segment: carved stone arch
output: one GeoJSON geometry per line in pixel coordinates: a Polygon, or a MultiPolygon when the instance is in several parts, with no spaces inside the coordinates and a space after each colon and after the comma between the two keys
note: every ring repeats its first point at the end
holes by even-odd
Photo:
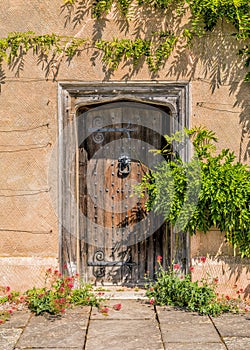
{"type": "MultiPolygon", "coordinates": [[[[129,102],[137,104],[144,104],[150,107],[167,111],[171,116],[170,132],[173,133],[184,128],[189,126],[189,87],[187,83],[158,82],[132,82],[78,83],[64,82],[59,84],[58,90],[59,124],[59,188],[58,202],[60,259],[61,266],[67,264],[69,273],[73,273],[78,272],[88,279],[84,271],[84,267],[87,263],[86,257],[82,254],[81,223],[81,219],[79,216],[79,160],[79,126],[77,125],[79,112],[83,112],[89,110],[93,110],[98,106],[102,106],[121,101],[129,102]]],[[[189,262],[189,236],[185,233],[176,233],[172,231],[170,239],[164,249],[168,249],[169,251],[167,264],[174,260],[182,265],[183,269],[187,270],[189,262]]],[[[185,148],[181,154],[184,160],[187,160],[189,156],[189,150],[185,148]]],[[[98,262],[99,273],[104,268],[99,266],[105,263],[98,262]]],[[[103,252],[96,250],[98,258],[103,255],[103,252]]]]}

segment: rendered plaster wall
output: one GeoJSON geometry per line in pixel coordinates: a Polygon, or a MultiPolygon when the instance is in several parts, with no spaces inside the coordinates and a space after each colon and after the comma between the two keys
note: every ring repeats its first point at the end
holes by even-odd
{"type": "MultiPolygon", "coordinates": [[[[15,289],[24,289],[42,283],[42,273],[46,268],[58,265],[58,222],[56,206],[56,194],[51,188],[51,176],[55,181],[57,174],[57,162],[51,156],[58,137],[58,82],[69,81],[75,82],[130,81],[178,81],[190,82],[190,126],[203,125],[215,131],[220,141],[218,145],[219,150],[227,147],[235,151],[238,159],[249,163],[247,151],[249,111],[249,84],[241,82],[245,73],[244,69],[236,69],[240,64],[234,50],[224,50],[232,45],[229,37],[224,35],[223,29],[219,28],[213,37],[200,40],[191,50],[187,49],[181,52],[176,49],[162,70],[153,76],[145,65],[136,70],[130,65],[121,64],[116,72],[110,75],[103,67],[100,54],[92,61],[94,50],[86,50],[69,63],[62,56],[59,61],[51,63],[48,75],[38,62],[38,58],[29,53],[25,58],[24,66],[17,77],[15,68],[11,70],[6,65],[0,96],[0,157],[1,161],[0,186],[0,285],[10,285],[15,289]]],[[[139,12],[135,14],[136,21],[126,22],[113,13],[98,22],[90,17],[90,11],[86,11],[85,15],[79,23],[73,21],[74,15],[65,26],[67,11],[61,12],[62,0],[33,0],[28,2],[23,0],[5,0],[0,3],[0,36],[4,37],[10,32],[31,30],[38,34],[53,33],[79,37],[111,39],[115,36],[132,37],[135,31],[158,30],[165,27],[167,20],[159,22],[153,13],[151,21],[147,21],[139,12]]],[[[213,233],[205,237],[199,234],[191,239],[191,256],[195,259],[202,255],[216,256],[215,251],[210,252],[211,247],[210,240],[219,247],[223,237],[213,233]]],[[[230,272],[230,266],[234,266],[235,259],[230,248],[221,254],[226,257],[228,271],[234,284],[238,273],[245,278],[242,284],[249,286],[249,261],[239,270],[230,272]]],[[[222,270],[221,261],[213,258],[210,263],[222,270]]],[[[204,267],[199,264],[201,272],[196,277],[202,275],[204,267]]]]}

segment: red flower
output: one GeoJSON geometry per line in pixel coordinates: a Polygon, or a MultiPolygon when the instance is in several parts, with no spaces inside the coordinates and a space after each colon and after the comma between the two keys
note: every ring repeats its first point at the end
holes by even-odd
{"type": "Polygon", "coordinates": [[[174,264],[173,267],[174,270],[179,270],[180,269],[180,265],[177,263],[178,264],[174,264]]]}
{"type": "Polygon", "coordinates": [[[219,279],[216,277],[215,279],[214,277],[214,281],[213,279],[214,283],[218,283],[219,279]]]}
{"type": "Polygon", "coordinates": [[[192,266],[189,268],[190,272],[194,271],[194,267],[192,266]]]}
{"type": "Polygon", "coordinates": [[[161,263],[163,258],[161,257],[163,256],[158,255],[157,257],[157,261],[160,265],[161,263]]]}
{"type": "Polygon", "coordinates": [[[122,304],[118,303],[119,304],[115,304],[113,307],[114,310],[119,311],[120,311],[120,310],[122,306],[122,304]]]}
{"type": "Polygon", "coordinates": [[[49,268],[45,271],[48,273],[52,273],[52,268],[49,268]]]}
{"type": "Polygon", "coordinates": [[[24,302],[26,298],[26,296],[21,295],[19,299],[21,301],[19,302],[24,302]]]}
{"type": "Polygon", "coordinates": [[[9,292],[11,288],[8,286],[6,286],[5,290],[6,288],[6,292],[9,292]]]}
{"type": "Polygon", "coordinates": [[[63,266],[63,269],[67,269],[67,265],[66,262],[63,266]]]}
{"type": "Polygon", "coordinates": [[[67,285],[71,290],[74,286],[73,283],[68,283],[67,285]]]}
{"type": "Polygon", "coordinates": [[[206,257],[204,256],[203,255],[200,259],[201,262],[204,263],[206,262],[206,257]]]}
{"type": "Polygon", "coordinates": [[[229,295],[227,295],[224,297],[228,300],[230,300],[230,299],[229,295]]]}
{"type": "Polygon", "coordinates": [[[103,314],[107,314],[109,310],[109,308],[107,307],[104,307],[98,311],[103,314]]]}
{"type": "Polygon", "coordinates": [[[70,282],[71,282],[75,279],[73,277],[69,277],[69,276],[65,278],[66,283],[67,281],[70,282]]]}
{"type": "Polygon", "coordinates": [[[154,297],[152,297],[149,302],[152,306],[153,305],[155,301],[154,297]]]}
{"type": "Polygon", "coordinates": [[[0,319],[0,324],[4,323],[4,320],[0,319]]]}

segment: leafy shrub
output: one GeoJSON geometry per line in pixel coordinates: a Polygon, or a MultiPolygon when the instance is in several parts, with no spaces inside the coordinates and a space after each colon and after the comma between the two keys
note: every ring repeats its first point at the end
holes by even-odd
{"type": "Polygon", "coordinates": [[[164,215],[165,220],[179,229],[194,234],[198,231],[206,232],[213,227],[217,227],[221,232],[225,232],[226,240],[232,244],[234,248],[238,248],[241,255],[250,257],[250,175],[249,166],[236,162],[234,153],[227,149],[222,150],[219,154],[213,153],[216,149],[213,143],[217,141],[214,132],[201,128],[194,128],[186,131],[193,143],[195,154],[190,162],[184,162],[179,155],[178,150],[183,139],[179,132],[172,137],[165,136],[169,146],[159,151],[167,158],[156,169],[145,175],[137,191],[143,196],[146,191],[149,196],[147,203],[147,210],[153,210],[164,215]]]}
{"type": "Polygon", "coordinates": [[[35,288],[31,289],[26,292],[26,302],[29,309],[33,312],[38,315],[46,312],[50,314],[59,314],[64,313],[66,308],[70,307],[72,305],[92,305],[99,306],[99,301],[96,296],[92,293],[91,289],[91,285],[87,284],[81,284],[75,288],[74,288],[77,284],[78,276],[69,277],[69,276],[64,277],[60,274],[58,270],[52,271],[52,269],[48,269],[46,273],[45,284],[44,288],[35,288]]]}
{"type": "Polygon", "coordinates": [[[217,316],[224,312],[235,311],[226,300],[217,301],[217,297],[214,284],[209,284],[204,280],[199,283],[198,281],[192,282],[190,275],[180,276],[179,273],[179,264],[174,265],[174,268],[164,271],[160,262],[158,261],[160,266],[156,281],[148,284],[146,294],[150,299],[150,304],[177,306],[186,308],[190,311],[194,311],[198,312],[202,315],[208,315],[217,316]]]}

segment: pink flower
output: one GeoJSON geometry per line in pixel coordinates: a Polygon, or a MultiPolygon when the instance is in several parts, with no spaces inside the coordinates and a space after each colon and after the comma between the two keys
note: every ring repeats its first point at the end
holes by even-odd
{"type": "Polygon", "coordinates": [[[180,269],[180,265],[177,263],[178,264],[174,264],[173,267],[174,270],[179,270],[180,269]]]}
{"type": "Polygon", "coordinates": [[[48,273],[52,273],[52,268],[49,268],[45,271],[48,273]]]}
{"type": "Polygon", "coordinates": [[[67,281],[70,282],[71,282],[75,279],[73,277],[69,277],[69,276],[65,278],[66,283],[67,281]]]}
{"type": "Polygon", "coordinates": [[[64,292],[65,290],[62,286],[59,290],[60,292],[64,292]]]}
{"type": "Polygon", "coordinates": [[[119,304],[115,304],[113,307],[114,310],[119,311],[120,311],[120,310],[122,306],[122,304],[118,303],[119,304]]]}
{"type": "Polygon", "coordinates": [[[13,310],[9,309],[11,310],[8,310],[9,315],[10,314],[13,314],[13,310]]]}
{"type": "Polygon", "coordinates": [[[190,272],[194,271],[194,267],[192,266],[189,268],[190,272]]]}
{"type": "Polygon", "coordinates": [[[149,302],[152,306],[153,305],[155,301],[154,297],[152,297],[149,302]]]}
{"type": "Polygon", "coordinates": [[[206,262],[206,257],[204,256],[203,255],[200,259],[201,262],[204,263],[206,262]]]}
{"type": "Polygon", "coordinates": [[[99,310],[99,312],[105,315],[107,315],[109,310],[109,308],[107,307],[103,307],[103,308],[99,310]]]}
{"type": "Polygon", "coordinates": [[[71,290],[74,286],[73,283],[68,283],[67,285],[71,290]]]}
{"type": "Polygon", "coordinates": [[[4,320],[0,319],[0,324],[3,324],[4,322],[4,320]]]}
{"type": "Polygon", "coordinates": [[[158,255],[157,257],[157,261],[160,265],[161,263],[163,258],[161,257],[163,256],[158,255]]]}

